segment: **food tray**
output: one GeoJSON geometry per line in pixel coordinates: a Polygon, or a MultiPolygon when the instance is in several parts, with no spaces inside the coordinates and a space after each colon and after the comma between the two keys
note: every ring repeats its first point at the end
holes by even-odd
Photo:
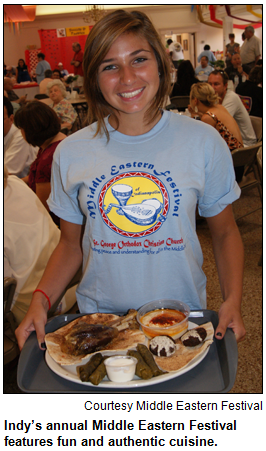
{"type": "MultiPolygon", "coordinates": [[[[24,346],[19,359],[17,378],[19,388],[26,393],[115,393],[226,393],[233,387],[236,375],[238,355],[236,339],[232,330],[228,329],[223,340],[214,340],[206,357],[194,368],[185,374],[164,382],[146,387],[130,388],[123,387],[115,389],[110,387],[110,392],[106,388],[102,390],[100,385],[96,387],[86,386],[64,379],[54,373],[47,365],[45,361],[45,353],[39,349],[35,331],[30,336],[24,346]]],[[[211,321],[215,329],[218,324],[218,316],[216,312],[209,310],[201,310],[199,311],[191,311],[190,320],[197,324],[201,324],[211,321]]],[[[51,332],[65,325],[69,322],[81,315],[72,314],[70,315],[62,315],[51,319],[46,326],[46,333],[51,332]]]]}

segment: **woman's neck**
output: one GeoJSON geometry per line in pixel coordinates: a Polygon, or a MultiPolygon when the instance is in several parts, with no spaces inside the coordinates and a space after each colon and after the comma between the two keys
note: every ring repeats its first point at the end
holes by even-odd
{"type": "Polygon", "coordinates": [[[60,132],[58,133],[53,137],[46,140],[42,145],[43,146],[41,146],[44,151],[50,144],[51,144],[55,142],[63,140],[65,137],[66,139],[66,135],[64,135],[64,134],[60,132]]]}
{"type": "MultiPolygon", "coordinates": [[[[153,121],[148,123],[142,117],[141,121],[138,114],[118,115],[119,125],[117,129],[120,133],[131,136],[135,136],[142,135],[149,132],[159,121],[162,115],[161,109],[158,112],[153,121]]],[[[109,116],[109,122],[112,127],[116,129],[116,123],[114,115],[109,116]]]]}

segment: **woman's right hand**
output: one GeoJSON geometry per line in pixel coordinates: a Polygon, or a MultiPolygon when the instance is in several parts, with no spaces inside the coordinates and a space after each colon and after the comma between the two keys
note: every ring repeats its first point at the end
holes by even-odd
{"type": "Polygon", "coordinates": [[[47,321],[48,303],[46,298],[39,292],[34,294],[31,304],[27,313],[23,320],[19,326],[15,331],[16,336],[20,350],[22,349],[25,343],[31,332],[35,330],[40,349],[44,351],[45,347],[43,347],[45,335],[45,325],[47,321]]]}

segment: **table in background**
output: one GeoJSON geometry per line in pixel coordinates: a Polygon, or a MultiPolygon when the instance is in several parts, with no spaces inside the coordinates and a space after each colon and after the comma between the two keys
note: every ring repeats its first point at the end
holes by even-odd
{"type": "Polygon", "coordinates": [[[13,89],[13,90],[18,96],[19,97],[25,96],[27,93],[27,100],[33,100],[36,94],[39,94],[39,87],[38,83],[34,82],[28,82],[30,83],[26,83],[14,84],[13,89]]]}

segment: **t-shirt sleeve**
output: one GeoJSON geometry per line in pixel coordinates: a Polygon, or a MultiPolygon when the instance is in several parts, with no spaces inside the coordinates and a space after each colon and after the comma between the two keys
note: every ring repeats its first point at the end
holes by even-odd
{"type": "Polygon", "coordinates": [[[57,148],[54,154],[51,175],[51,193],[47,201],[50,210],[59,217],[69,222],[81,225],[85,223],[85,217],[80,210],[78,197],[79,191],[79,185],[76,183],[71,183],[68,168],[69,167],[68,162],[62,162],[61,159],[62,143],[57,148]]]}
{"type": "Polygon", "coordinates": [[[212,142],[208,140],[205,158],[205,179],[204,190],[200,193],[198,201],[198,208],[200,216],[209,217],[215,216],[220,213],[230,204],[231,204],[240,197],[241,190],[235,180],[235,175],[231,153],[223,139],[218,136],[212,142]]]}

